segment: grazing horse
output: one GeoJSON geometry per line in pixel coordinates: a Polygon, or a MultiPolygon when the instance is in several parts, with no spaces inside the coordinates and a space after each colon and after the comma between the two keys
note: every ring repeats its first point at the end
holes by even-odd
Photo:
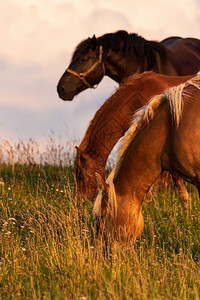
{"type": "Polygon", "coordinates": [[[130,239],[134,240],[142,234],[144,225],[141,209],[144,197],[147,192],[163,170],[173,171],[186,180],[196,186],[200,194],[200,113],[200,72],[197,76],[186,82],[175,87],[170,88],[164,94],[154,97],[150,103],[141,109],[135,114],[133,122],[130,128],[126,133],[120,147],[116,164],[106,182],[102,179],[100,175],[97,175],[101,189],[96,199],[93,210],[94,215],[99,219],[106,221],[101,223],[108,232],[113,231],[115,236],[124,239],[130,239]]]}
{"type": "MultiPolygon", "coordinates": [[[[81,143],[77,149],[77,154],[75,159],[74,166],[76,177],[78,183],[79,191],[82,197],[91,200],[95,199],[97,192],[97,185],[95,172],[99,173],[104,178],[106,178],[105,166],[108,156],[116,143],[130,126],[134,112],[146,104],[152,96],[162,93],[166,89],[184,82],[193,77],[194,76],[167,76],[149,71],[138,75],[133,75],[122,85],[118,89],[101,107],[96,113],[89,126],[81,143]]],[[[180,192],[183,204],[187,203],[189,196],[182,180],[174,174],[172,174],[176,185],[180,192]]]]}
{"type": "Polygon", "coordinates": [[[196,74],[200,68],[200,40],[192,38],[170,37],[160,42],[144,40],[146,39],[133,33],[129,34],[125,31],[118,31],[114,33],[105,34],[97,38],[94,36],[83,41],[77,46],[74,52],[69,66],[61,77],[57,86],[57,90],[60,98],[64,100],[72,100],[75,95],[88,88],[94,88],[102,79],[105,74],[120,84],[130,75],[136,73],[140,73],[151,70],[155,72],[170,75],[188,75],[196,74]]]}

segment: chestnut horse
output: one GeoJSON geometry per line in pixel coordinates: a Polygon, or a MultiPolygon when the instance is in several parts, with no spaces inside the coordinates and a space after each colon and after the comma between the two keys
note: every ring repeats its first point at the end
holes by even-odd
{"type": "Polygon", "coordinates": [[[134,33],[129,34],[125,31],[118,31],[114,33],[105,34],[97,38],[94,36],[83,41],[77,46],[73,54],[70,64],[62,76],[57,86],[57,90],[60,98],[64,100],[72,100],[75,95],[88,88],[94,88],[102,79],[106,75],[121,84],[126,78],[132,74],[151,70],[155,72],[170,75],[188,75],[196,74],[200,68],[200,40],[191,38],[170,37],[160,42],[148,41],[134,33]]]}
{"type": "MultiPolygon", "coordinates": [[[[130,126],[134,112],[142,106],[146,105],[150,98],[155,95],[162,93],[166,89],[184,82],[193,77],[194,76],[167,76],[149,71],[138,75],[134,75],[130,76],[126,83],[118,88],[118,89],[102,106],[96,113],[88,128],[84,137],[81,143],[77,149],[77,154],[75,160],[74,167],[79,189],[81,196],[90,200],[94,199],[97,193],[97,184],[95,174],[95,172],[99,173],[103,178],[106,178],[105,166],[108,156],[116,143],[130,126]]],[[[182,180],[173,173],[173,178],[177,187],[179,188],[183,204],[187,203],[189,196],[182,180]]]]}
{"type": "Polygon", "coordinates": [[[141,209],[144,197],[156,179],[164,170],[173,171],[186,180],[196,186],[200,194],[200,136],[199,132],[200,124],[200,83],[200,72],[197,76],[186,82],[170,89],[166,91],[163,95],[155,96],[149,104],[138,111],[135,115],[132,125],[125,135],[120,147],[116,164],[106,182],[97,174],[101,189],[95,201],[93,212],[96,217],[104,220],[103,225],[107,233],[113,231],[115,236],[125,239],[130,239],[134,240],[142,234],[144,225],[141,209]]]}

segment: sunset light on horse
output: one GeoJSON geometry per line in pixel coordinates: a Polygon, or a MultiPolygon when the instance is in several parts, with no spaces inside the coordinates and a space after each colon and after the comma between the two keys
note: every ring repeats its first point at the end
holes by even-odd
{"type": "Polygon", "coordinates": [[[1,0],[0,96],[0,299],[62,299],[91,300],[95,299],[132,300],[199,300],[200,296],[200,47],[200,0],[140,0],[1,0]]]}

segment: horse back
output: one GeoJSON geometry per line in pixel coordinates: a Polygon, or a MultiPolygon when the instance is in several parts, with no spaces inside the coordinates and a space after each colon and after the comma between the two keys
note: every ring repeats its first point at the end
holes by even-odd
{"type": "Polygon", "coordinates": [[[169,47],[166,45],[169,51],[168,52],[168,57],[169,61],[171,61],[175,67],[178,75],[184,75],[193,74],[197,73],[200,69],[200,40],[193,38],[186,38],[182,39],[179,39],[175,40],[170,45],[169,43],[169,47]]]}
{"type": "Polygon", "coordinates": [[[169,49],[174,47],[177,43],[178,42],[184,38],[174,36],[173,37],[169,37],[165,39],[160,42],[161,44],[169,49]]]}

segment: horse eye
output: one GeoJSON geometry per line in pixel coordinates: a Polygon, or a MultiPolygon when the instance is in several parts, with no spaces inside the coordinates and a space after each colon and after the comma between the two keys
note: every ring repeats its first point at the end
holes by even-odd
{"type": "Polygon", "coordinates": [[[81,62],[83,62],[83,63],[87,61],[87,59],[83,58],[81,58],[81,62]]]}

